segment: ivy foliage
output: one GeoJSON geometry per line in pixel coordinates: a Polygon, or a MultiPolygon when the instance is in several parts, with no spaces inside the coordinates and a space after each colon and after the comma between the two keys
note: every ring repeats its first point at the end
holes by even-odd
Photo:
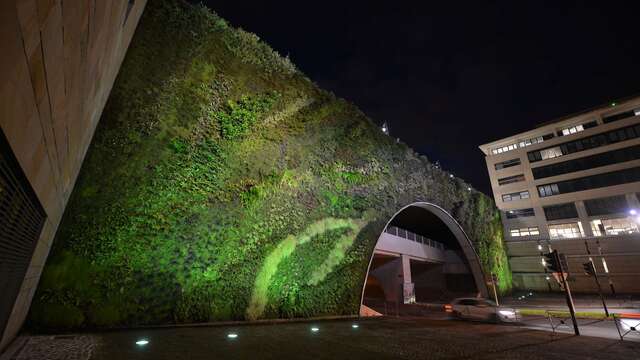
{"type": "Polygon", "coordinates": [[[473,240],[485,270],[499,274],[501,290],[508,291],[511,284],[499,220],[494,204],[485,195],[467,189],[469,185],[436,167],[403,144],[387,137],[357,107],[320,89],[256,36],[232,27],[211,11],[176,0],[149,0],[147,6],[104,111],[57,234],[29,315],[29,324],[35,328],[103,327],[276,317],[298,317],[357,313],[369,258],[384,224],[398,209],[417,201],[434,202],[452,214],[473,240]]]}

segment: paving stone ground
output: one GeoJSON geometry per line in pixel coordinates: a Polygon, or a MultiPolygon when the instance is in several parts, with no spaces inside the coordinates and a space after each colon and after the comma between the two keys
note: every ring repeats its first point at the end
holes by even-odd
{"type": "Polygon", "coordinates": [[[270,325],[152,329],[100,333],[64,338],[48,336],[31,337],[16,359],[90,359],[95,360],[128,359],[362,359],[579,359],[640,359],[640,343],[629,342],[581,336],[559,335],[511,326],[453,321],[431,320],[419,318],[360,320],[358,329],[352,327],[353,321],[332,321],[313,323],[297,323],[270,325]],[[139,346],[134,343],[142,338],[150,341],[146,346],[139,346]],[[226,336],[233,332],[239,336],[232,340],[226,336]],[[311,327],[318,327],[318,332],[312,332],[311,327]]]}

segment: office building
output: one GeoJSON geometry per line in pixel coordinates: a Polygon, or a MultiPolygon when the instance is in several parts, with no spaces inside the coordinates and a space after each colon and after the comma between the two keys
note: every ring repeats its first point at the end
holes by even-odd
{"type": "Polygon", "coordinates": [[[558,285],[550,274],[546,274],[541,259],[541,253],[554,249],[567,256],[572,290],[579,292],[595,292],[597,288],[593,279],[584,274],[582,264],[592,259],[606,291],[620,293],[640,293],[640,282],[636,281],[640,273],[640,97],[635,97],[546,123],[534,129],[479,146],[485,155],[495,201],[501,213],[515,287],[524,290],[558,290],[558,285]]]}

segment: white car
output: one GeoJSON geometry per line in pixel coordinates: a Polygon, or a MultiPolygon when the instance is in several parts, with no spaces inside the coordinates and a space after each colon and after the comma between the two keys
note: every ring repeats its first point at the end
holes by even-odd
{"type": "Polygon", "coordinates": [[[444,306],[445,311],[460,319],[487,321],[506,322],[516,322],[520,320],[520,315],[518,309],[497,306],[493,301],[481,298],[459,298],[452,301],[451,303],[444,306]]]}

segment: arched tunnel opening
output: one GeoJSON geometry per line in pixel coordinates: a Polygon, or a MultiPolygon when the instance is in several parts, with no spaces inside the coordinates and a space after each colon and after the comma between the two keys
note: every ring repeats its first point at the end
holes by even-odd
{"type": "Polygon", "coordinates": [[[414,203],[403,208],[394,215],[380,235],[372,255],[362,295],[362,305],[384,314],[392,313],[402,307],[413,304],[444,303],[458,297],[487,296],[487,289],[478,258],[470,241],[460,226],[444,209],[430,203],[414,203]]]}

